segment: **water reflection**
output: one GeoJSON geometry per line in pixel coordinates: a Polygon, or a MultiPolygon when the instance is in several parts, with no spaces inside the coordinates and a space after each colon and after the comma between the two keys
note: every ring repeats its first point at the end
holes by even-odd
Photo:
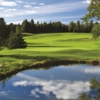
{"type": "Polygon", "coordinates": [[[89,82],[91,78],[95,76],[98,78],[100,77],[100,72],[99,74],[100,67],[96,66],[95,67],[87,65],[75,65],[73,66],[65,66],[55,67],[51,69],[47,70],[41,70],[43,69],[37,70],[32,70],[24,71],[11,78],[10,80],[6,81],[6,85],[4,89],[0,89],[0,99],[3,100],[16,100],[16,99],[20,100],[24,99],[25,100],[31,100],[35,99],[42,100],[40,99],[47,100],[51,100],[66,99],[73,98],[73,99],[78,97],[80,93],[89,91],[90,90],[89,86],[90,86],[89,82]]]}
{"type": "Polygon", "coordinates": [[[84,91],[85,92],[89,90],[89,82],[76,81],[72,82],[67,80],[48,80],[50,81],[38,79],[34,77],[31,77],[27,75],[22,74],[18,74],[18,76],[22,78],[22,77],[25,78],[26,76],[26,79],[22,81],[13,82],[13,86],[17,87],[18,86],[35,86],[36,88],[32,90],[31,89],[31,93],[30,91],[31,95],[39,98],[39,95],[37,94],[43,94],[47,96],[49,96],[50,93],[52,93],[57,97],[55,98],[61,99],[76,98],[78,97],[76,96],[80,95],[78,94],[84,91]],[[37,88],[40,86],[42,88],[37,88]]]}

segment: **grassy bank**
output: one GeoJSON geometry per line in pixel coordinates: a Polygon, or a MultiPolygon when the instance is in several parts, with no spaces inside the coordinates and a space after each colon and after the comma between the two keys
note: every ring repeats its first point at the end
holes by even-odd
{"type": "Polygon", "coordinates": [[[44,61],[48,59],[53,60],[67,60],[80,61],[84,61],[88,63],[90,63],[94,61],[98,61],[98,65],[99,64],[100,56],[100,40],[96,41],[93,40],[91,34],[84,33],[80,34],[82,33],[55,33],[53,34],[39,34],[31,36],[28,36],[24,37],[27,42],[28,46],[26,49],[19,49],[9,50],[5,48],[3,48],[5,49],[0,51],[0,70],[3,72],[4,69],[4,73],[6,73],[5,68],[9,72],[16,69],[16,66],[22,67],[24,66],[23,64],[28,67],[28,63],[29,65],[31,61],[32,65],[38,61],[44,61]]]}

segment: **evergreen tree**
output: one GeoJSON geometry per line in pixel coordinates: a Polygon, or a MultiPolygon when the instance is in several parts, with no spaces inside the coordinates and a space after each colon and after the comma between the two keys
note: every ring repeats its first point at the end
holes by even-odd
{"type": "Polygon", "coordinates": [[[33,33],[35,32],[35,28],[34,21],[33,18],[30,22],[30,32],[33,33]]]}
{"type": "Polygon", "coordinates": [[[21,27],[18,25],[16,28],[16,33],[13,33],[13,30],[12,33],[11,32],[10,36],[8,40],[8,47],[9,49],[20,48],[26,48],[27,46],[26,42],[25,42],[21,33],[21,27]]]}
{"type": "Polygon", "coordinates": [[[69,32],[75,32],[76,25],[72,20],[69,24],[69,32]]]}
{"type": "Polygon", "coordinates": [[[6,35],[7,29],[6,24],[4,18],[0,18],[0,36],[4,39],[8,38],[7,37],[6,35]]]}
{"type": "Polygon", "coordinates": [[[22,23],[21,27],[21,31],[24,32],[28,32],[29,34],[30,30],[30,25],[28,21],[26,20],[25,19],[22,23]]]}
{"type": "Polygon", "coordinates": [[[85,93],[83,93],[79,95],[81,96],[77,97],[81,100],[92,100],[88,97],[87,97],[85,93]]]}
{"type": "Polygon", "coordinates": [[[0,49],[1,51],[1,47],[3,46],[2,40],[2,37],[0,37],[0,49]]]}
{"type": "Polygon", "coordinates": [[[77,21],[75,29],[75,32],[80,32],[81,24],[80,26],[80,21],[77,21]]]}
{"type": "Polygon", "coordinates": [[[4,18],[0,18],[0,43],[1,41],[0,45],[3,46],[5,46],[5,41],[7,38],[7,29],[6,24],[4,18]]]}
{"type": "Polygon", "coordinates": [[[16,26],[18,25],[14,25],[15,24],[11,23],[7,25],[7,30],[8,38],[9,36],[12,30],[14,33],[16,30],[16,26]]]}

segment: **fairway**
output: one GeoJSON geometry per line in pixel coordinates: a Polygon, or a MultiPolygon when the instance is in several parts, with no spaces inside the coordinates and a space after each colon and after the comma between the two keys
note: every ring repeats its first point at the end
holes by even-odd
{"type": "Polygon", "coordinates": [[[55,59],[65,59],[69,58],[74,59],[89,60],[91,59],[96,60],[94,59],[99,60],[100,58],[100,40],[96,41],[95,42],[92,38],[92,35],[89,33],[50,33],[52,34],[49,33],[45,34],[38,34],[30,36],[27,36],[23,38],[26,40],[28,47],[25,49],[17,49],[9,50],[5,48],[5,49],[0,51],[0,56],[1,54],[0,60],[1,62],[10,61],[14,61],[16,62],[20,60],[34,60],[32,61],[44,60],[48,58],[55,59]]]}

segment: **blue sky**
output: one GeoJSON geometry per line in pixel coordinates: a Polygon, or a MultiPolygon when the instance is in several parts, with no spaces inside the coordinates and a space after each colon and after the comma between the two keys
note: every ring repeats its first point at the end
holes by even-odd
{"type": "Polygon", "coordinates": [[[90,2],[90,0],[0,0],[0,17],[3,17],[5,20],[7,24],[12,22],[15,23],[20,23],[25,19],[29,20],[34,19],[35,22],[39,21],[40,22],[61,21],[63,23],[67,24],[71,21],[74,21],[75,22],[84,16],[87,12],[86,10],[90,2]]]}

